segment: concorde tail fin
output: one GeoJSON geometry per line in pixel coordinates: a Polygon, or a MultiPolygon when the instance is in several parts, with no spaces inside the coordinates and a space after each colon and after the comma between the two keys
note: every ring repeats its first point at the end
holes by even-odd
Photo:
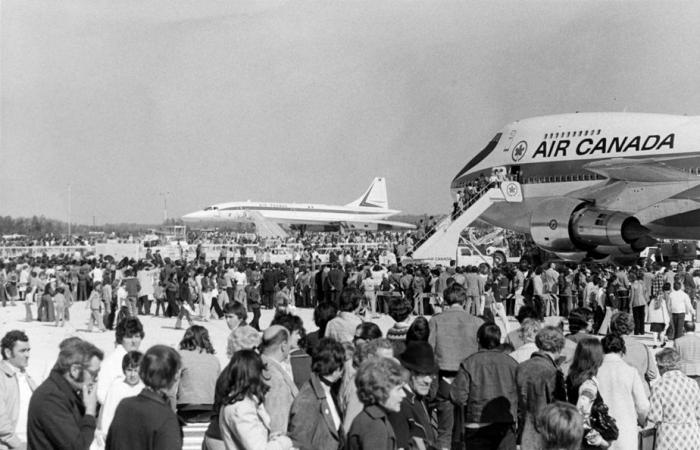
{"type": "Polygon", "coordinates": [[[381,177],[376,177],[372,182],[364,194],[356,200],[346,205],[349,207],[373,207],[377,208],[388,209],[388,203],[385,178],[381,177]]]}

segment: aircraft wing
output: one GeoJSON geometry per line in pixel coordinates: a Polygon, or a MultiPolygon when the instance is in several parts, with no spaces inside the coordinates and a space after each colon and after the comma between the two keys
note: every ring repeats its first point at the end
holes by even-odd
{"type": "Polygon", "coordinates": [[[601,175],[614,180],[641,182],[676,182],[684,180],[692,180],[697,179],[697,176],[670,166],[665,163],[669,161],[687,159],[684,155],[678,157],[631,159],[614,158],[607,160],[602,160],[586,164],[582,167],[587,170],[601,175]]]}
{"type": "Polygon", "coordinates": [[[608,181],[569,193],[566,196],[590,201],[600,208],[625,212],[632,214],[700,185],[700,177],[667,165],[667,161],[684,159],[688,157],[671,157],[667,158],[651,158],[631,160],[625,160],[618,158],[590,163],[583,166],[586,170],[608,177],[608,181]]]}
{"type": "Polygon", "coordinates": [[[343,224],[346,228],[354,229],[357,228],[363,229],[362,225],[366,224],[370,225],[373,229],[382,230],[411,230],[416,229],[415,225],[409,223],[396,221],[392,221],[381,219],[371,220],[373,219],[363,219],[362,222],[347,222],[343,224]]]}

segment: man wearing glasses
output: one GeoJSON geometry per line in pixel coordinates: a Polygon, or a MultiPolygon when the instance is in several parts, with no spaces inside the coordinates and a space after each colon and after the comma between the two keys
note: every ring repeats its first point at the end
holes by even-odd
{"type": "Polygon", "coordinates": [[[29,404],[27,432],[28,436],[28,448],[35,449],[67,448],[85,450],[89,449],[94,437],[96,422],[97,398],[96,383],[104,353],[92,344],[79,338],[68,338],[61,343],[58,359],[47,380],[36,389],[29,404]]]}

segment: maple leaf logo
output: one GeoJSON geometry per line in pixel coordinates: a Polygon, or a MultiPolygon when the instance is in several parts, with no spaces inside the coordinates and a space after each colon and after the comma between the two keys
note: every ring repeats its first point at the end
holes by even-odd
{"type": "Polygon", "coordinates": [[[527,143],[524,141],[519,141],[513,149],[512,154],[512,159],[517,162],[523,158],[527,150],[527,143]]]}

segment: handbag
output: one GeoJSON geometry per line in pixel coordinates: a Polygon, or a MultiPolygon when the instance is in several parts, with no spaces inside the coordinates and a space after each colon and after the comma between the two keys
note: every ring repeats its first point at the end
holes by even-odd
{"type": "Polygon", "coordinates": [[[610,416],[608,407],[603,400],[599,392],[598,392],[591,409],[590,418],[590,424],[592,428],[599,432],[602,438],[608,442],[617,440],[619,436],[619,431],[615,419],[610,416]]]}

